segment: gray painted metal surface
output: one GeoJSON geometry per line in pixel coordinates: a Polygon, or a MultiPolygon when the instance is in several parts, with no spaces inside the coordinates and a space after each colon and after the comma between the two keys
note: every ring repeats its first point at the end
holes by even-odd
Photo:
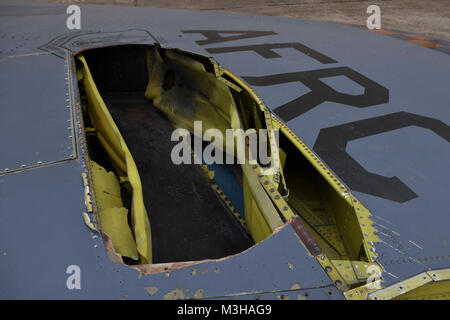
{"type": "MultiPolygon", "coordinates": [[[[289,227],[245,253],[221,262],[208,262],[194,267],[208,272],[190,276],[190,267],[173,271],[168,278],[164,273],[139,278],[136,270],[108,261],[102,241],[88,230],[80,216],[84,208],[79,128],[73,118],[76,108],[76,94],[68,109],[66,100],[71,93],[67,86],[66,49],[73,53],[84,48],[129,43],[159,43],[164,47],[174,47],[213,56],[220,64],[247,80],[272,110],[310,92],[310,88],[298,81],[266,85],[254,85],[255,77],[342,67],[348,67],[390,91],[388,101],[364,108],[326,101],[286,122],[290,128],[327,163],[374,215],[375,226],[383,243],[375,243],[379,261],[386,269],[386,285],[412,276],[424,270],[450,267],[450,245],[448,233],[448,183],[450,176],[447,166],[450,153],[448,141],[450,118],[450,57],[446,54],[356,28],[328,23],[248,15],[161,9],[82,5],[82,31],[67,31],[63,5],[35,4],[20,11],[17,7],[28,4],[18,1],[2,1],[0,7],[0,84],[0,143],[2,147],[0,159],[0,281],[2,298],[160,298],[178,286],[187,295],[203,288],[203,297],[220,297],[237,294],[253,297],[265,291],[272,298],[282,291],[293,297],[299,294],[289,290],[298,281],[302,288],[314,288],[315,297],[343,298],[339,293],[329,295],[329,280],[315,260],[309,257],[289,227]],[[319,136],[342,128],[357,121],[362,130],[335,152],[345,152],[368,172],[389,178],[396,177],[411,191],[406,201],[383,198],[375,193],[385,190],[352,170],[353,166],[335,162],[317,143],[319,136]],[[275,49],[269,58],[251,50],[220,53],[223,47],[251,46],[274,43],[300,43],[336,62],[323,63],[295,48],[275,49]],[[271,31],[270,35],[205,44],[205,36],[195,30],[252,31],[271,31]],[[65,269],[71,264],[80,265],[82,272],[82,290],[67,290],[65,269]],[[383,117],[398,113],[391,127],[381,130],[383,117]],[[151,297],[143,287],[158,286],[158,291],[151,297]],[[70,126],[75,127],[76,146],[68,131],[70,126]],[[421,120],[411,120],[405,113],[419,116],[421,120]],[[5,168],[18,169],[18,172],[2,172],[5,168]],[[294,264],[294,269],[286,269],[288,262],[294,264]],[[367,185],[361,187],[357,182],[365,180],[367,185]],[[38,166],[38,161],[51,163],[38,166]],[[21,168],[22,164],[35,167],[21,168]],[[364,120],[376,118],[374,122],[364,120]]],[[[363,88],[344,76],[323,77],[323,82],[337,91],[354,95],[363,93],[363,88]]]]}
{"type": "Polygon", "coordinates": [[[16,170],[24,166],[28,167],[75,157],[72,128],[71,112],[69,106],[68,86],[65,61],[49,54],[42,55],[20,56],[6,59],[0,64],[0,103],[2,107],[0,111],[0,125],[1,129],[0,144],[2,148],[2,155],[0,159],[0,172],[16,170]]]}
{"type": "Polygon", "coordinates": [[[0,204],[0,268],[1,298],[56,298],[60,299],[79,298],[107,298],[111,299],[132,298],[150,298],[146,287],[155,287],[159,290],[151,298],[160,299],[179,287],[186,297],[193,297],[196,291],[202,292],[202,297],[217,297],[246,295],[291,290],[323,287],[324,294],[333,298],[343,298],[340,292],[329,288],[332,284],[314,258],[308,256],[293,229],[288,226],[248,251],[222,261],[203,263],[165,273],[140,276],[138,271],[117,263],[113,264],[106,255],[102,238],[88,229],[82,220],[81,213],[85,210],[80,175],[82,164],[77,159],[60,164],[2,176],[0,180],[0,190],[2,197],[0,204]],[[81,270],[81,290],[68,290],[66,286],[66,270],[69,265],[78,265],[81,270]]]}

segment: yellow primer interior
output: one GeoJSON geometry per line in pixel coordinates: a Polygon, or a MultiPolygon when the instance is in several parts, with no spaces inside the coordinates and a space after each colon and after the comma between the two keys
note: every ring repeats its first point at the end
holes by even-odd
{"type": "MultiPolygon", "coordinates": [[[[322,252],[315,255],[332,280],[344,289],[353,288],[365,282],[369,275],[366,270],[368,266],[376,264],[372,241],[379,241],[375,235],[370,213],[351,193],[342,183],[286,125],[273,116],[261,100],[245,83],[211,59],[186,52],[146,46],[147,54],[148,84],[144,96],[153,100],[153,104],[170,118],[175,126],[193,131],[193,122],[201,119],[203,123],[203,133],[210,128],[220,129],[225,134],[225,129],[280,129],[280,150],[276,157],[280,163],[281,171],[273,176],[259,176],[262,165],[241,164],[245,214],[245,222],[253,239],[257,243],[268,237],[276,229],[292,218],[298,218],[321,247],[322,252]],[[184,86],[175,86],[174,77],[183,79],[184,86]],[[169,85],[172,90],[162,90],[169,85]]],[[[84,56],[78,55],[82,68],[82,82],[85,88],[88,102],[88,114],[98,139],[107,152],[114,165],[116,180],[128,186],[132,193],[131,232],[136,244],[136,249],[141,264],[151,263],[151,238],[150,227],[142,197],[142,190],[138,171],[124,140],[116,126],[95,85],[84,56]]],[[[117,197],[112,199],[99,195],[104,190],[109,190],[108,184],[118,184],[110,173],[92,174],[97,205],[103,226],[112,225],[116,228],[123,228],[118,235],[112,235],[112,240],[117,253],[133,258],[133,244],[127,231],[126,219],[118,219],[123,224],[110,222],[108,217],[124,213],[121,203],[117,197]]],[[[96,164],[91,162],[91,170],[99,170],[96,164]]],[[[225,140],[222,149],[228,150],[225,140]]],[[[270,149],[273,155],[277,150],[270,149]]]]}
{"type": "Polygon", "coordinates": [[[422,286],[407,292],[394,298],[394,300],[450,300],[450,279],[445,281],[435,282],[428,283],[422,286]]]}
{"type": "MultiPolygon", "coordinates": [[[[91,121],[95,126],[96,136],[110,157],[120,179],[128,182],[132,193],[131,216],[131,224],[136,244],[136,249],[139,254],[139,259],[142,264],[152,263],[152,251],[150,225],[143,201],[141,182],[134,160],[127,146],[102,99],[95,84],[86,61],[81,54],[78,58],[82,64],[82,79],[86,93],[89,107],[87,108],[89,117],[91,121]]],[[[109,184],[109,179],[102,179],[102,176],[93,175],[94,190],[107,189],[109,184]]],[[[114,208],[115,203],[108,198],[100,198],[96,195],[98,209],[101,213],[103,209],[114,208]]],[[[127,244],[122,244],[118,238],[113,239],[113,243],[116,250],[123,247],[127,247],[127,244]]],[[[118,212],[110,212],[111,220],[116,220],[114,216],[118,212]]],[[[118,225],[111,221],[112,225],[117,226],[118,225]]],[[[129,226],[122,225],[122,229],[129,226]]],[[[109,219],[105,216],[102,220],[109,219]]]]}
{"type": "Polygon", "coordinates": [[[433,270],[428,270],[379,290],[366,293],[367,298],[371,300],[386,300],[390,299],[399,300],[448,300],[450,297],[450,269],[437,269],[433,270]]]}
{"type": "MultiPolygon", "coordinates": [[[[177,51],[164,51],[165,63],[157,50],[149,50],[147,54],[150,62],[149,75],[149,82],[145,93],[146,97],[153,100],[154,105],[166,114],[173,122],[176,127],[188,129],[190,132],[194,132],[194,121],[202,120],[202,135],[207,130],[212,128],[219,129],[225,137],[227,129],[248,129],[249,123],[243,123],[231,91],[225,82],[220,80],[213,74],[206,71],[203,64],[177,51]],[[175,74],[183,79],[185,83],[190,84],[183,87],[174,86],[169,90],[163,90],[171,73],[175,74]]],[[[270,199],[260,184],[254,171],[249,168],[249,164],[241,164],[243,175],[243,185],[246,223],[253,239],[257,243],[268,237],[278,227],[282,226],[283,222],[270,199]]],[[[240,106],[242,108],[253,107],[252,112],[261,112],[253,101],[253,105],[240,106]]],[[[226,141],[223,141],[222,150],[227,150],[226,141]]],[[[260,120],[258,129],[262,127],[260,120]]],[[[238,94],[245,94],[241,90],[238,94]]],[[[254,118],[259,120],[258,114],[254,118]]]]}
{"type": "Polygon", "coordinates": [[[120,189],[120,183],[113,172],[108,172],[98,164],[91,160],[90,163],[93,181],[99,181],[94,186],[97,202],[102,205],[99,210],[99,215],[100,221],[103,231],[109,235],[113,239],[116,252],[122,255],[138,261],[139,256],[137,250],[137,246],[127,221],[128,214],[128,210],[123,206],[120,189]]]}

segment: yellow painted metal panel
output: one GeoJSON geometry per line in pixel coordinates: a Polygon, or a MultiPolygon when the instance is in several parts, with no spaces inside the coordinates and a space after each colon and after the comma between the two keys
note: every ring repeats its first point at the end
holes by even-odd
{"type": "Polygon", "coordinates": [[[91,169],[91,175],[92,175],[95,193],[96,203],[99,210],[110,208],[119,208],[123,206],[120,189],[120,184],[118,179],[113,172],[109,172],[95,162],[91,160],[89,161],[91,169]]]}
{"type": "Polygon", "coordinates": [[[121,255],[137,260],[139,257],[134,239],[130,229],[128,225],[128,210],[123,207],[118,208],[110,208],[102,210],[99,212],[102,229],[107,235],[111,237],[114,248],[115,251],[121,255]]]}
{"type": "Polygon", "coordinates": [[[396,300],[450,300],[450,281],[440,281],[438,282],[431,282],[424,285],[399,296],[394,299],[396,300]]]}
{"type": "MultiPolygon", "coordinates": [[[[160,55],[158,50],[148,51],[147,58],[151,60],[151,68],[149,68],[149,81],[146,89],[145,96],[153,101],[153,104],[168,116],[176,127],[187,129],[195,134],[193,125],[195,121],[202,120],[202,133],[211,128],[220,130],[225,138],[227,129],[244,129],[232,95],[227,84],[233,84],[228,81],[220,81],[217,64],[214,63],[216,74],[206,72],[203,64],[177,51],[165,51],[164,60],[160,55]],[[182,77],[185,84],[183,87],[171,86],[171,82],[175,76],[182,77]]],[[[256,243],[266,238],[278,227],[282,226],[283,222],[270,198],[261,185],[257,175],[248,164],[240,164],[243,174],[245,214],[246,225],[256,243]]],[[[217,146],[229,153],[236,154],[236,139],[233,144],[234,150],[227,149],[226,138],[217,146]]],[[[232,90],[240,91],[235,86],[231,86],[232,90]]]]}
{"type": "Polygon", "coordinates": [[[245,216],[246,224],[253,239],[257,243],[263,240],[271,235],[273,230],[271,228],[263,217],[256,204],[251,193],[250,188],[246,179],[245,178],[243,182],[244,200],[245,216]]]}
{"type": "Polygon", "coordinates": [[[128,210],[124,208],[121,196],[119,180],[113,172],[108,172],[98,164],[91,160],[90,162],[91,172],[94,188],[96,202],[99,214],[102,231],[111,237],[111,241],[116,252],[123,256],[129,257],[136,260],[139,258],[135,241],[128,223],[128,210]]]}
{"type": "Polygon", "coordinates": [[[439,270],[430,270],[422,273],[400,282],[378,291],[369,294],[369,299],[396,299],[400,300],[405,299],[422,299],[426,300],[430,299],[434,300],[441,299],[450,299],[450,269],[441,269],[439,270]]]}
{"type": "Polygon", "coordinates": [[[89,106],[88,111],[89,117],[91,121],[95,126],[98,138],[111,159],[116,169],[119,176],[128,177],[132,190],[131,220],[133,232],[136,242],[140,260],[141,263],[151,263],[152,259],[152,251],[150,225],[144,204],[143,199],[141,182],[137,168],[132,156],[127,146],[111,116],[95,84],[86,61],[82,54],[77,57],[82,64],[83,78],[82,80],[85,88],[89,106]]]}

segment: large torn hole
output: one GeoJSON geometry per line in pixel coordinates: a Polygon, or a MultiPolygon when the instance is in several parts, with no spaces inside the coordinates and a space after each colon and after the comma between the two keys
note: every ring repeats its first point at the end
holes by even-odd
{"type": "Polygon", "coordinates": [[[111,236],[116,251],[121,254],[126,262],[133,263],[136,258],[131,247],[122,243],[130,243],[130,235],[135,239],[141,263],[160,263],[221,258],[241,252],[271,234],[275,228],[282,225],[282,221],[274,207],[259,209],[253,194],[260,194],[262,190],[251,190],[244,176],[240,165],[215,165],[174,164],[171,160],[171,151],[178,142],[171,142],[171,134],[176,127],[184,127],[192,131],[192,120],[203,120],[204,128],[217,127],[224,131],[231,126],[227,109],[234,103],[234,98],[226,84],[207,71],[203,64],[187,55],[174,50],[164,50],[147,46],[121,46],[87,51],[77,61],[80,91],[83,100],[88,149],[95,193],[102,226],[113,226],[105,232],[111,236]],[[106,180],[96,175],[97,170],[113,172],[120,183],[121,202],[102,201],[102,195],[114,193],[102,184],[106,180]],[[133,184],[130,178],[130,160],[135,163],[138,175],[133,184]],[[138,192],[142,193],[142,207],[138,213],[135,198],[138,192]],[[124,220],[116,217],[119,212],[129,212],[127,225],[123,225],[124,220]],[[144,225],[146,220],[150,222],[150,227],[137,230],[139,219],[144,225]],[[143,235],[149,239],[140,245],[148,248],[140,250],[138,240],[143,235]],[[266,212],[273,215],[274,224],[263,217],[266,212]],[[110,219],[121,220],[121,227],[118,221],[111,223],[110,219]],[[128,152],[132,155],[132,159],[123,155],[128,152]]]}
{"type": "MultiPolygon", "coordinates": [[[[176,165],[171,162],[171,150],[177,142],[171,142],[171,135],[174,128],[168,119],[142,94],[110,92],[104,94],[104,100],[125,140],[137,166],[141,180],[145,206],[151,223],[153,263],[197,260],[218,258],[237,253],[249,248],[253,243],[250,237],[207,179],[199,166],[186,164],[176,165]]],[[[224,173],[235,182],[236,188],[242,188],[229,169],[224,173]]]]}
{"type": "Polygon", "coordinates": [[[268,122],[275,128],[282,128],[281,123],[272,122],[270,114],[251,92],[231,74],[219,70],[217,64],[205,57],[177,50],[141,45],[121,46],[87,50],[76,57],[80,94],[82,102],[92,181],[95,193],[96,207],[103,230],[111,237],[114,248],[129,264],[144,264],[216,259],[236,254],[265,239],[292,217],[298,217],[329,258],[336,260],[368,260],[367,249],[353,207],[326,179],[300,151],[300,147],[293,142],[296,138],[286,131],[280,132],[280,152],[281,172],[267,178],[275,188],[265,188],[261,179],[248,164],[228,165],[214,165],[172,164],[171,151],[176,143],[170,140],[173,129],[183,127],[193,133],[193,122],[200,119],[203,123],[203,132],[209,128],[226,129],[268,129],[268,122]],[[294,212],[290,217],[286,212],[294,212]]]}

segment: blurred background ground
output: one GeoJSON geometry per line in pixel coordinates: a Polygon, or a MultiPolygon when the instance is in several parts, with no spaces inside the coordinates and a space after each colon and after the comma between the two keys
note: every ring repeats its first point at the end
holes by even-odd
{"type": "Polygon", "coordinates": [[[368,15],[366,11],[368,6],[374,4],[381,8],[381,29],[388,29],[412,32],[439,39],[450,40],[450,0],[380,0],[376,1],[368,0],[282,0],[278,1],[272,0],[71,0],[35,0],[43,2],[72,3],[113,4],[168,8],[173,8],[197,10],[209,10],[297,18],[313,20],[328,21],[365,26],[368,15]]]}

